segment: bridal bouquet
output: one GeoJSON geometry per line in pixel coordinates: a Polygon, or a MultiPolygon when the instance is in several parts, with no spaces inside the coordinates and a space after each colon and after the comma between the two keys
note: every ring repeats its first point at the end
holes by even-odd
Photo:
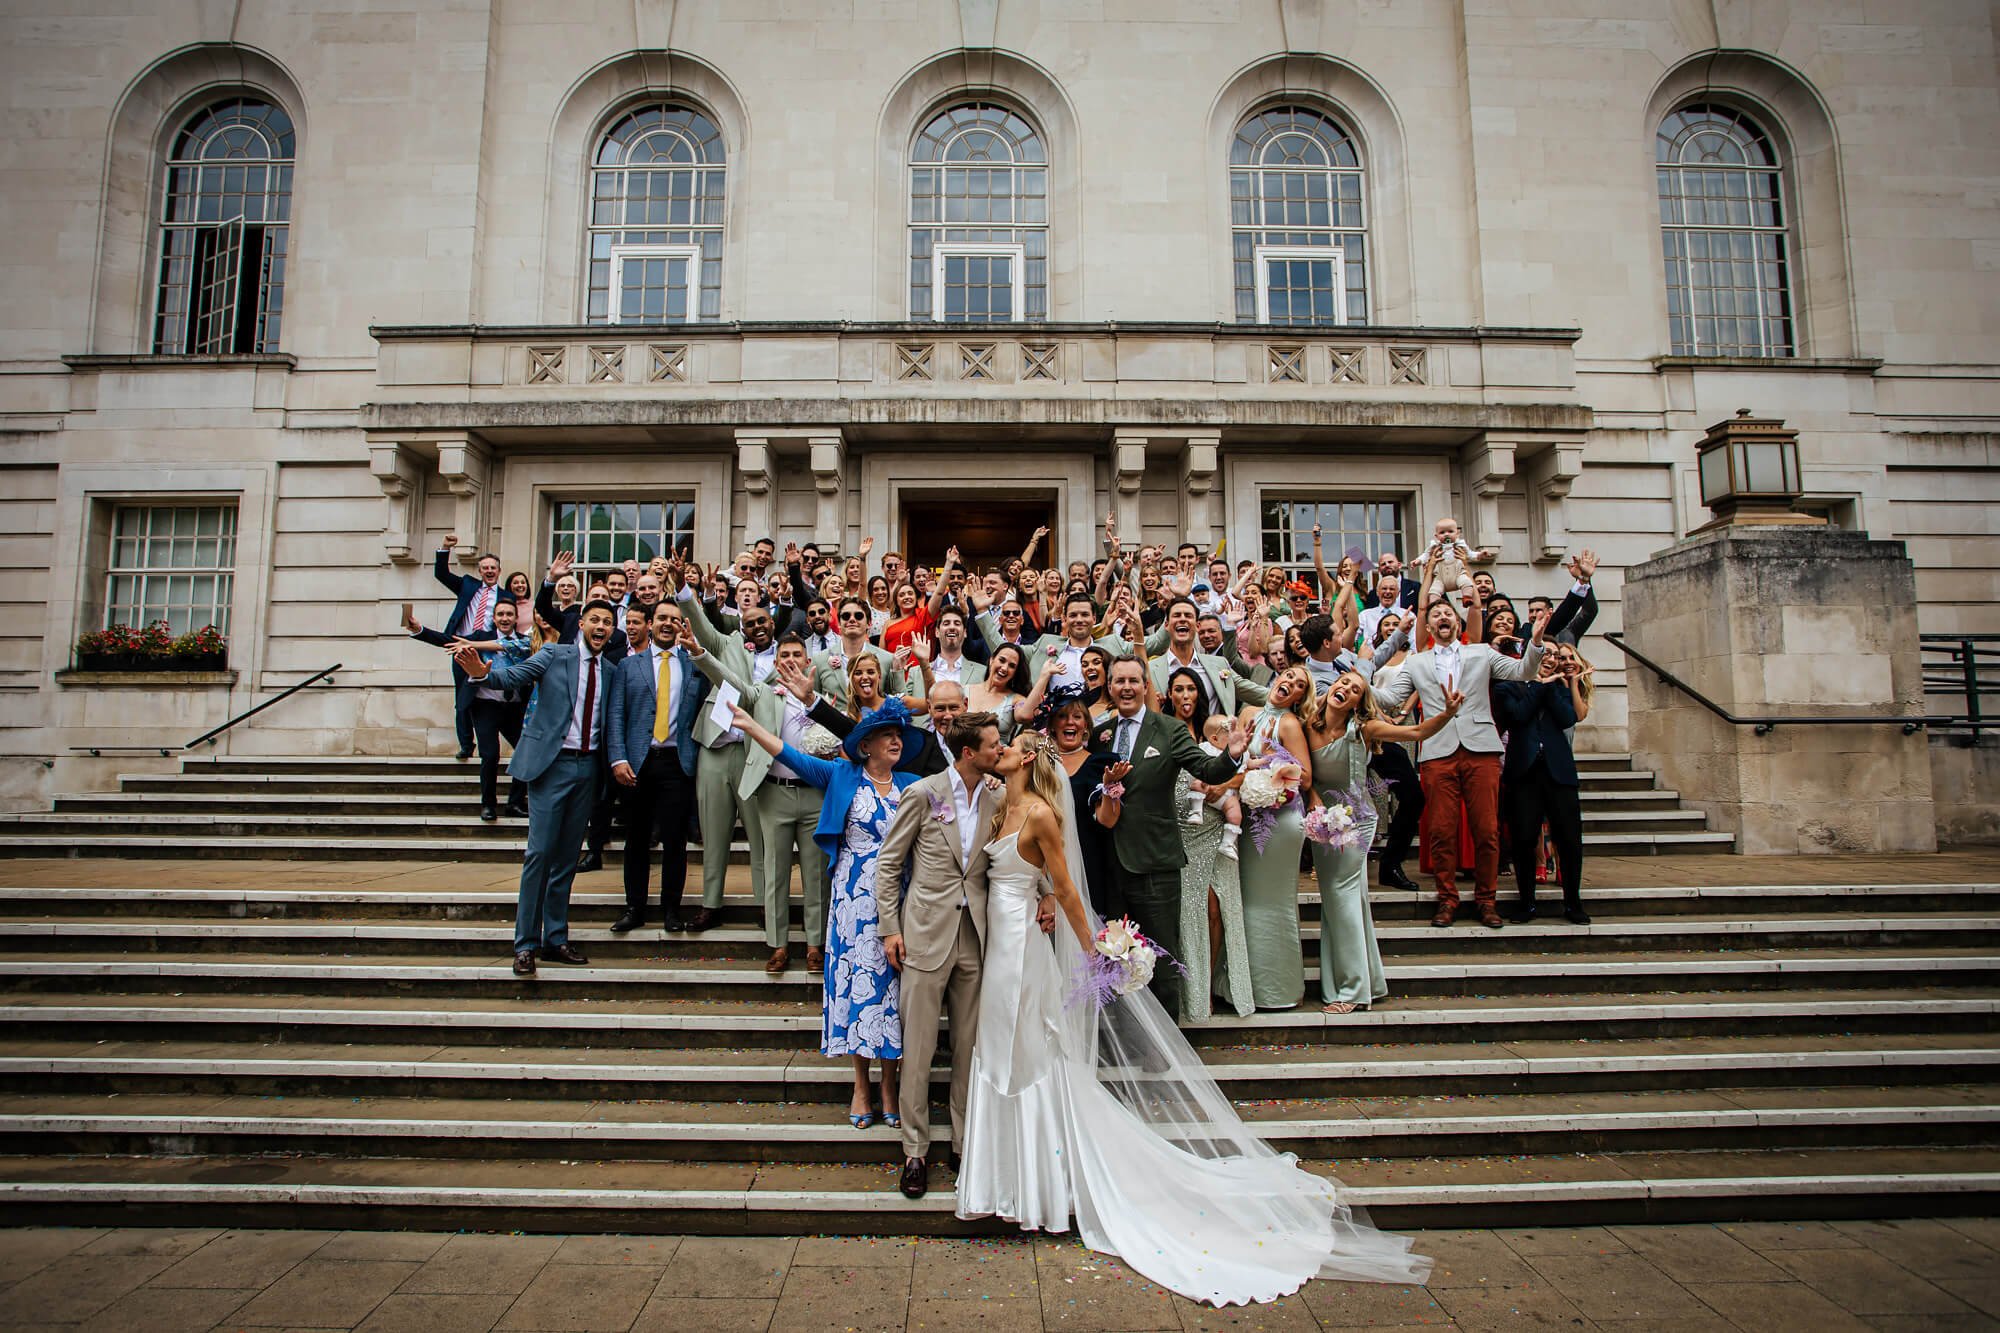
{"type": "Polygon", "coordinates": [[[1084,955],[1070,1000],[1071,1004],[1087,1001],[1100,1009],[1115,999],[1133,994],[1149,985],[1162,957],[1171,964],[1173,960],[1144,935],[1128,916],[1108,921],[1096,934],[1092,951],[1084,955]]]}
{"type": "Polygon", "coordinates": [[[1304,820],[1304,830],[1307,837],[1315,843],[1327,846],[1337,851],[1350,851],[1364,846],[1364,826],[1358,821],[1356,807],[1345,801],[1332,801],[1308,812],[1304,820]]]}
{"type": "Polygon", "coordinates": [[[1253,846],[1260,852],[1264,849],[1280,811],[1299,800],[1305,773],[1303,766],[1281,746],[1273,745],[1244,771],[1239,794],[1245,811],[1244,822],[1251,836],[1253,846]]]}

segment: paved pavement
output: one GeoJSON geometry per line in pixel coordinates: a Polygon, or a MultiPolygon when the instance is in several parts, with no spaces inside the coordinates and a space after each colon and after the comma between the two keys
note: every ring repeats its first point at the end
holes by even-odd
{"type": "Polygon", "coordinates": [[[1417,1247],[1439,1261],[1425,1288],[1318,1282],[1274,1304],[1217,1310],[1180,1299],[1068,1239],[708,1238],[279,1231],[32,1229],[0,1231],[0,1329],[76,1328],[134,1333],[250,1329],[442,1332],[524,1330],[794,1333],[807,1330],[1091,1330],[1521,1329],[1726,1331],[2000,1329],[2000,1219],[1420,1232],[1417,1247]]]}

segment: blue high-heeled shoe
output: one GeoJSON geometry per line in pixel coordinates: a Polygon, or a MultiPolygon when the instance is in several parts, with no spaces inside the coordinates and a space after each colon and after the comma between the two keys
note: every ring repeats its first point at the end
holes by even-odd
{"type": "Polygon", "coordinates": [[[900,1129],[901,1122],[899,1113],[884,1111],[881,1116],[882,1123],[893,1129],[900,1129]]]}
{"type": "Polygon", "coordinates": [[[849,1119],[854,1128],[865,1131],[875,1123],[875,1113],[872,1111],[858,1114],[850,1112],[849,1119]]]}

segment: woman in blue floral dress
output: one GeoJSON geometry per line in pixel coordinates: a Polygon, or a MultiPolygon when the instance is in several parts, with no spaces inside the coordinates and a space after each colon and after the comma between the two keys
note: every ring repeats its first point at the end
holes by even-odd
{"type": "Polygon", "coordinates": [[[788,746],[739,707],[735,723],[748,737],[826,795],[814,838],[833,863],[824,972],[822,1053],[830,1057],[852,1057],[855,1077],[849,1120],[858,1129],[866,1129],[876,1121],[869,1062],[882,1062],[881,1118],[892,1127],[900,1126],[897,1092],[902,1045],[899,975],[887,960],[877,934],[874,877],[877,855],[904,788],[921,776],[894,770],[904,751],[922,742],[901,699],[892,698],[862,718],[842,743],[845,760],[822,760],[788,746]]]}

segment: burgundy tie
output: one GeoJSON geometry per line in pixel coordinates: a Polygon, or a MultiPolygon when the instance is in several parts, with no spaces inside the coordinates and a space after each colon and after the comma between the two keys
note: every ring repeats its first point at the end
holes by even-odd
{"type": "Polygon", "coordinates": [[[598,659],[595,654],[587,657],[587,682],[581,722],[580,749],[582,753],[589,754],[592,749],[592,725],[597,675],[598,659]]]}

